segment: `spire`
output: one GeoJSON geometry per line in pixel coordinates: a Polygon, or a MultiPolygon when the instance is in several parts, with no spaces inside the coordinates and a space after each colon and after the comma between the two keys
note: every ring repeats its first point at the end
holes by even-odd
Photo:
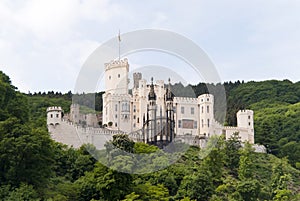
{"type": "Polygon", "coordinates": [[[166,101],[173,101],[174,94],[173,94],[171,90],[171,86],[170,77],[168,80],[169,82],[168,87],[166,91],[166,101]]]}
{"type": "Polygon", "coordinates": [[[148,100],[156,100],[156,95],[154,89],[153,80],[153,76],[151,79],[150,91],[148,95],[148,100]]]}

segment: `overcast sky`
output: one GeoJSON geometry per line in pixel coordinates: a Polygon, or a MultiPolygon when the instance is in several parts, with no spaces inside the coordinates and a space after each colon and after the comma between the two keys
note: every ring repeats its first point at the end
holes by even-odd
{"type": "MultiPolygon", "coordinates": [[[[51,90],[65,92],[74,89],[76,79],[83,63],[92,52],[102,43],[118,35],[119,29],[123,33],[148,28],[169,30],[180,34],[190,39],[200,46],[209,56],[214,63],[222,80],[227,81],[244,80],[289,79],[293,81],[300,81],[300,0],[211,0],[203,1],[155,0],[151,1],[131,0],[116,1],[104,0],[14,0],[0,0],[0,70],[9,75],[13,83],[21,92],[47,91],[51,90]]],[[[139,53],[137,56],[132,58],[134,65],[139,65],[139,53]]]]}

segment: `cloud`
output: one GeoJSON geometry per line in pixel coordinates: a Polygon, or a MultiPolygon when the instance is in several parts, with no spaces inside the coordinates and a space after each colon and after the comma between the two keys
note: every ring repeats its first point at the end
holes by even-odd
{"type": "MultiPolygon", "coordinates": [[[[279,0],[262,0],[244,1],[235,0],[215,1],[184,1],[176,0],[143,2],[145,1],[83,0],[39,0],[17,1],[1,0],[0,5],[0,68],[11,77],[15,85],[19,87],[21,91],[58,90],[67,91],[73,88],[74,82],[82,64],[89,54],[102,42],[117,35],[119,29],[124,32],[145,28],[152,28],[167,29],[183,35],[191,39],[204,49],[213,60],[225,80],[283,78],[299,80],[300,75],[298,53],[300,49],[300,3],[296,0],[283,1],[279,0]]],[[[154,58],[153,63],[165,63],[154,58]]]]}

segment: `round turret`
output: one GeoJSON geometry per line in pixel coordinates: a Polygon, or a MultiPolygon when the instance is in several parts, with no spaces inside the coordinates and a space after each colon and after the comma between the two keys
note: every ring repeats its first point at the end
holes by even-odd
{"type": "Polygon", "coordinates": [[[214,96],[210,94],[203,94],[198,97],[199,110],[200,122],[200,134],[204,134],[209,137],[210,137],[211,134],[213,134],[214,126],[213,127],[214,119],[214,96]]]}
{"type": "Polygon", "coordinates": [[[63,111],[61,107],[53,106],[52,107],[48,107],[47,110],[47,124],[48,126],[51,125],[55,126],[56,125],[61,123],[63,114],[63,111]]]}
{"type": "Polygon", "coordinates": [[[115,60],[105,64],[105,91],[112,94],[128,94],[128,76],[129,66],[128,61],[126,58],[122,60],[115,60]]]}

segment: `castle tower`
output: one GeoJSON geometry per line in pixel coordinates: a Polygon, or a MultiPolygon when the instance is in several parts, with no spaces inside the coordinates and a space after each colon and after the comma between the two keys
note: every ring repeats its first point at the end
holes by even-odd
{"type": "Polygon", "coordinates": [[[58,107],[54,106],[52,107],[48,107],[47,110],[47,126],[51,126],[49,125],[55,126],[61,123],[63,114],[63,111],[61,107],[58,107]]]}
{"type": "Polygon", "coordinates": [[[72,105],[71,103],[70,110],[70,119],[73,123],[78,124],[80,119],[80,105],[75,103],[73,103],[72,105]]]}
{"type": "Polygon", "coordinates": [[[200,135],[204,135],[207,137],[209,137],[215,133],[213,133],[214,129],[213,127],[214,119],[214,96],[210,94],[203,94],[198,97],[199,113],[199,126],[198,126],[200,135]]]}
{"type": "Polygon", "coordinates": [[[140,73],[133,73],[133,79],[134,83],[133,81],[133,86],[135,89],[139,88],[139,82],[142,78],[142,74],[140,73]]]}
{"type": "Polygon", "coordinates": [[[122,60],[115,60],[105,64],[105,92],[113,94],[128,94],[128,76],[129,66],[128,61],[126,58],[122,60]]]}
{"type": "Polygon", "coordinates": [[[128,61],[126,58],[122,60],[115,60],[105,64],[105,92],[102,96],[103,100],[103,123],[107,125],[111,124],[110,128],[116,130],[120,130],[128,132],[131,130],[130,113],[130,96],[128,92],[128,82],[129,84],[128,76],[129,66],[128,61]]]}
{"type": "Polygon", "coordinates": [[[148,129],[147,135],[148,135],[146,139],[147,139],[147,142],[153,142],[156,135],[156,109],[157,111],[156,102],[156,95],[154,89],[153,78],[151,78],[151,82],[150,89],[148,96],[148,101],[149,103],[147,117],[148,122],[148,126],[147,131],[148,129]]]}
{"type": "Polygon", "coordinates": [[[169,83],[168,87],[166,91],[165,99],[166,105],[166,139],[162,139],[171,142],[173,141],[175,136],[174,135],[175,122],[174,117],[174,112],[173,103],[174,95],[171,90],[171,86],[170,79],[169,77],[169,83]]]}
{"type": "Polygon", "coordinates": [[[237,113],[237,127],[240,128],[247,129],[248,131],[248,135],[246,136],[240,136],[243,138],[242,141],[249,141],[249,143],[253,143],[254,145],[254,122],[253,118],[254,116],[254,112],[251,110],[239,110],[237,113]]]}

